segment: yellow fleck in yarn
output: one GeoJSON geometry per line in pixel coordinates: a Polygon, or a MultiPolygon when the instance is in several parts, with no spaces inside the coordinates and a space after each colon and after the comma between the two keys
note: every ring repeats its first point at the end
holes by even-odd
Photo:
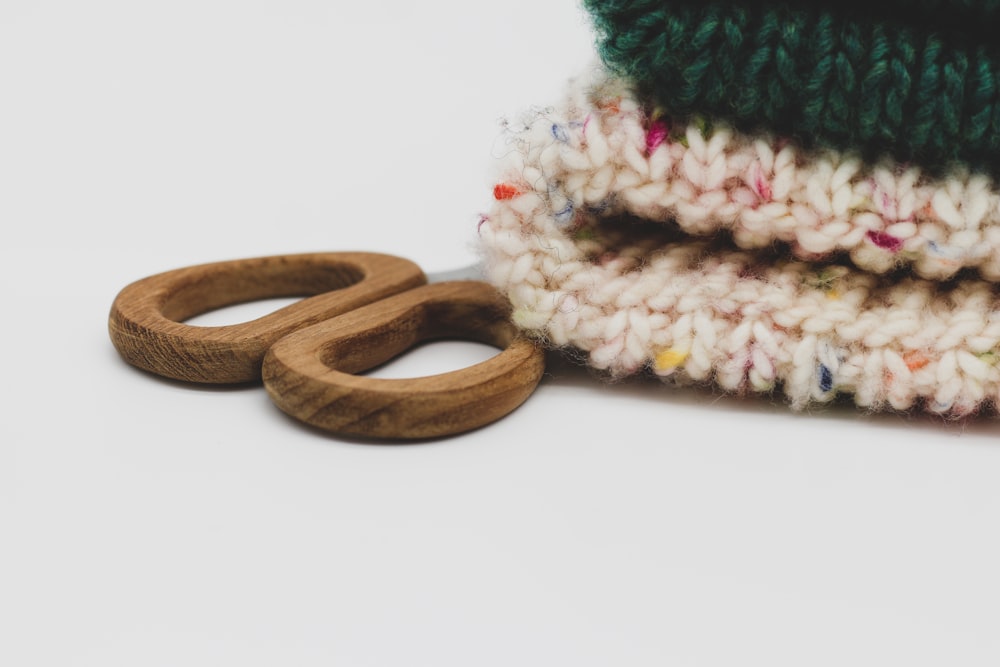
{"type": "Polygon", "coordinates": [[[658,373],[668,373],[673,371],[684,363],[689,355],[689,351],[684,351],[674,348],[670,348],[657,354],[654,361],[654,370],[658,373]]]}

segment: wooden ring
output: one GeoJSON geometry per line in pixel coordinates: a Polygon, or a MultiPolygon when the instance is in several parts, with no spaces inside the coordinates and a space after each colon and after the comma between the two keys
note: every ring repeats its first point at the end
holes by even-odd
{"type": "Polygon", "coordinates": [[[161,376],[192,382],[222,384],[260,381],[260,367],[267,349],[277,340],[295,331],[425,283],[427,278],[416,264],[398,257],[374,253],[337,252],[274,256],[213,263],[178,269],[142,279],[127,286],[116,297],[109,316],[109,331],[113,344],[128,363],[161,376]],[[252,321],[235,325],[205,327],[183,324],[183,320],[217,308],[261,299],[294,296],[310,297],[252,321]]]}
{"type": "Polygon", "coordinates": [[[422,286],[289,335],[273,344],[263,363],[263,382],[274,403],[284,412],[311,425],[337,433],[382,438],[425,438],[456,434],[488,424],[511,412],[529,397],[544,371],[544,352],[531,341],[521,336],[510,322],[508,301],[492,287],[482,282],[458,281],[422,286]],[[354,375],[390,360],[420,342],[443,338],[461,338],[485,343],[503,349],[498,355],[478,364],[457,371],[413,379],[379,379],[354,375]]]}

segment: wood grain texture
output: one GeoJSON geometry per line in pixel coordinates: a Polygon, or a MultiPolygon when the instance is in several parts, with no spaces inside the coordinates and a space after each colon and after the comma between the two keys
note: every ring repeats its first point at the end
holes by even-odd
{"type": "Polygon", "coordinates": [[[178,269],[139,280],[124,288],[114,300],[109,317],[109,331],[113,344],[128,363],[161,376],[197,383],[228,384],[260,381],[262,360],[270,345],[287,334],[427,282],[419,266],[402,258],[374,253],[338,252],[275,256],[212,263],[178,269]],[[225,306],[267,298],[297,296],[310,297],[250,322],[226,326],[204,327],[184,324],[182,320],[225,306]]]}
{"type": "Polygon", "coordinates": [[[428,438],[461,433],[495,421],[518,407],[532,393],[544,370],[544,352],[530,340],[523,338],[509,321],[509,303],[489,284],[471,281],[457,281],[420,287],[286,336],[269,349],[263,364],[263,382],[273,401],[286,413],[311,425],[338,433],[383,438],[428,438]],[[485,343],[503,349],[498,355],[479,364],[453,372],[412,379],[379,379],[353,375],[384,363],[421,342],[444,338],[457,338],[485,343]]]}

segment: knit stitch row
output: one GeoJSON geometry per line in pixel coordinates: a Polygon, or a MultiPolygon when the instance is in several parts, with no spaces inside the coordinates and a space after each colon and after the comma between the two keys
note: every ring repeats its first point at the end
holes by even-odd
{"type": "MultiPolygon", "coordinates": [[[[862,149],[867,158],[888,154],[899,160],[913,160],[928,167],[959,160],[976,169],[993,170],[1000,166],[1000,52],[994,44],[995,29],[944,33],[942,26],[949,24],[901,9],[896,20],[863,17],[857,12],[830,9],[833,3],[739,3],[728,0],[583,0],[596,21],[602,57],[618,73],[638,83],[641,89],[676,115],[700,114],[726,120],[747,132],[762,129],[794,138],[800,144],[862,149]]],[[[930,0],[925,11],[961,10],[977,12],[995,27],[1000,20],[998,4],[930,0]]]]}
{"type": "Polygon", "coordinates": [[[564,112],[536,118],[531,129],[514,137],[539,173],[511,174],[510,181],[546,191],[559,221],[571,225],[577,212],[594,206],[609,214],[624,213],[655,220],[673,219],[687,234],[706,236],[727,230],[741,248],[763,248],[781,240],[801,259],[825,260],[847,252],[857,267],[878,273],[911,266],[922,278],[947,279],[966,268],[975,268],[989,280],[1000,280],[1000,184],[990,177],[957,169],[944,176],[933,176],[914,166],[907,167],[889,160],[869,165],[854,152],[812,151],[765,134],[750,135],[699,119],[688,124],[676,123],[656,110],[646,109],[622,81],[609,80],[596,90],[575,86],[564,112]]]}
{"type": "Polygon", "coordinates": [[[768,251],[738,251],[716,241],[678,238],[672,215],[689,234],[711,233],[728,226],[737,241],[752,248],[787,239],[802,253],[850,249],[853,260],[863,267],[883,271],[903,257],[929,276],[951,276],[957,266],[976,266],[989,277],[1000,277],[997,187],[982,177],[928,178],[919,171],[886,164],[869,170],[855,160],[828,152],[814,161],[798,148],[702,125],[675,131],[645,112],[634,92],[623,81],[577,82],[565,104],[536,114],[513,134],[505,174],[494,190],[495,205],[479,226],[487,277],[512,300],[515,323],[551,345],[584,351],[591,365],[619,376],[648,370],[683,381],[714,382],[726,391],[785,392],[795,408],[849,392],[859,405],[875,409],[923,407],[936,413],[964,416],[1000,397],[1000,304],[997,287],[985,280],[964,280],[945,285],[927,280],[874,275],[848,266],[779,259],[768,251]],[[961,246],[964,232],[977,238],[969,247],[961,246]],[[652,229],[627,215],[658,223],[652,229]]]}

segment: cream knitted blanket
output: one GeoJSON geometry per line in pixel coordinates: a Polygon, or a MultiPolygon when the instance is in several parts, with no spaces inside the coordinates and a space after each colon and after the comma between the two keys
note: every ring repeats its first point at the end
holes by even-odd
{"type": "Polygon", "coordinates": [[[589,364],[615,377],[650,371],[673,380],[715,384],[728,392],[784,392],[796,409],[848,392],[861,407],[876,409],[922,409],[957,417],[995,406],[1000,390],[1000,306],[996,282],[1000,277],[1000,186],[987,176],[957,172],[932,177],[911,166],[889,162],[867,164],[855,155],[832,152],[810,153],[779,137],[743,134],[696,119],[680,125],[643,104],[628,84],[596,69],[591,75],[574,81],[561,105],[533,112],[520,127],[508,127],[508,149],[494,193],[495,205],[481,220],[479,234],[487,278],[513,302],[515,323],[548,345],[583,352],[589,364]]]}

